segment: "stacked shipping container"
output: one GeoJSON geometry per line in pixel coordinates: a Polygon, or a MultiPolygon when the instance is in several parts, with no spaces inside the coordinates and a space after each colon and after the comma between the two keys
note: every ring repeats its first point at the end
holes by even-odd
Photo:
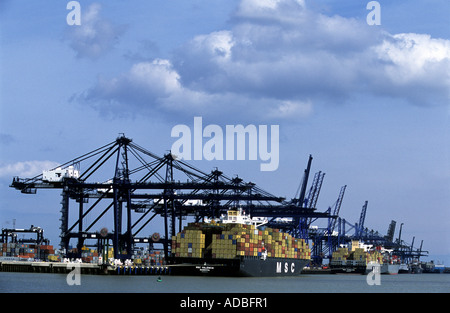
{"type": "Polygon", "coordinates": [[[33,244],[11,243],[3,243],[1,246],[0,256],[15,257],[26,260],[31,259],[38,259],[48,261],[60,261],[59,255],[55,254],[55,251],[52,245],[39,245],[33,244]]]}
{"type": "Polygon", "coordinates": [[[332,253],[332,257],[331,264],[343,264],[345,263],[341,263],[346,261],[349,255],[348,249],[346,248],[338,248],[337,250],[332,253]]]}
{"type": "Polygon", "coordinates": [[[164,265],[165,260],[164,255],[165,254],[160,251],[156,250],[148,251],[150,250],[139,250],[134,252],[134,254],[132,258],[134,264],[137,265],[153,266],[154,265],[159,266],[164,265]]]}
{"type": "Polygon", "coordinates": [[[177,257],[185,257],[202,258],[203,256],[205,245],[205,234],[202,233],[202,230],[193,227],[191,228],[187,228],[175,236],[172,237],[172,253],[177,257]]]}
{"type": "Polygon", "coordinates": [[[310,259],[311,252],[308,246],[304,240],[295,238],[290,235],[271,228],[257,229],[254,225],[223,223],[210,224],[202,223],[190,223],[183,231],[172,237],[172,252],[174,257],[186,257],[201,258],[208,257],[219,259],[231,259],[241,256],[250,256],[257,257],[267,253],[267,257],[286,258],[310,259]]]}
{"type": "MultiPolygon", "coordinates": [[[[30,259],[37,260],[55,262],[61,262],[61,256],[57,254],[52,245],[41,245],[14,243],[0,243],[0,257],[15,257],[26,261],[30,259]]],[[[143,250],[135,253],[132,258],[135,265],[163,265],[165,261],[164,254],[159,251],[153,251],[143,250]]],[[[113,248],[108,248],[106,253],[103,255],[96,250],[83,246],[81,249],[81,262],[98,264],[100,261],[99,257],[106,257],[110,259],[114,258],[114,252],[113,248]]],[[[77,248],[71,248],[68,253],[76,253],[78,252],[77,248]]]]}
{"type": "Polygon", "coordinates": [[[148,257],[145,261],[145,265],[149,265],[154,266],[152,265],[160,266],[165,264],[165,260],[164,253],[163,253],[160,251],[154,251],[150,252],[148,257]]]}
{"type": "MultiPolygon", "coordinates": [[[[150,251],[146,249],[139,250],[135,250],[131,258],[133,265],[143,265],[147,266],[156,265],[164,265],[165,261],[164,254],[159,251],[150,251]]],[[[101,263],[100,257],[104,258],[108,261],[114,258],[114,250],[112,247],[108,247],[106,251],[102,252],[102,251],[99,252],[95,249],[91,249],[85,246],[83,246],[81,250],[81,258],[82,262],[87,263],[92,263],[96,264],[101,263]]],[[[78,250],[75,247],[69,250],[70,253],[77,253],[78,250]]],[[[125,253],[125,251],[122,252],[125,253]]]]}
{"type": "Polygon", "coordinates": [[[350,251],[346,248],[338,248],[338,251],[333,252],[332,256],[331,265],[345,265],[347,261],[352,261],[351,264],[362,265],[366,265],[370,262],[376,262],[383,265],[383,257],[379,250],[374,250],[366,252],[361,248],[354,248],[353,251],[350,251]]]}
{"type": "Polygon", "coordinates": [[[81,250],[81,258],[84,263],[97,263],[98,265],[99,259],[99,255],[97,251],[84,246],[83,246],[81,250]]]}

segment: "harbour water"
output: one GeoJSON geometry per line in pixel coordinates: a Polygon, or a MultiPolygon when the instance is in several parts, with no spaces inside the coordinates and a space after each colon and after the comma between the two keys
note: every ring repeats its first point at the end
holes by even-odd
{"type": "Polygon", "coordinates": [[[296,277],[265,278],[205,277],[170,276],[120,276],[80,275],[79,285],[73,283],[66,274],[26,273],[0,272],[0,293],[7,293],[187,293],[191,294],[200,293],[318,293],[450,293],[450,274],[415,274],[381,275],[378,284],[368,284],[366,275],[341,274],[335,275],[303,275],[296,277]]]}

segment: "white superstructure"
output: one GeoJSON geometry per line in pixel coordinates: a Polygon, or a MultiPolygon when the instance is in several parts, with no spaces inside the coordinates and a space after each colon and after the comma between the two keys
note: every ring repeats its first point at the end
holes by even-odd
{"type": "MultiPolygon", "coordinates": [[[[220,218],[220,222],[225,224],[230,223],[239,224],[254,225],[256,228],[268,223],[268,219],[263,217],[256,217],[250,218],[249,216],[242,212],[242,209],[235,210],[231,209],[232,210],[227,211],[227,215],[222,215],[220,218]]],[[[205,219],[205,222],[212,222],[209,220],[205,219]]]]}
{"type": "Polygon", "coordinates": [[[60,182],[65,178],[79,178],[79,171],[74,168],[74,166],[70,166],[63,169],[63,168],[59,167],[55,169],[51,170],[47,170],[43,171],[43,176],[42,180],[48,182],[60,182]]]}

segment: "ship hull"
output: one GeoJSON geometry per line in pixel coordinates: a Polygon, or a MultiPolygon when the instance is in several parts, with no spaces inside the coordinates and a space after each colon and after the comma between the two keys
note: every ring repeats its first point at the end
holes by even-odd
{"type": "Polygon", "coordinates": [[[403,263],[401,264],[400,264],[398,273],[401,274],[406,274],[410,273],[410,270],[407,264],[403,263]]]}
{"type": "Polygon", "coordinates": [[[333,261],[330,265],[331,272],[334,274],[365,274],[367,269],[365,262],[359,262],[351,260],[347,260],[349,261],[333,261]]]}
{"type": "Polygon", "coordinates": [[[393,275],[398,274],[399,269],[401,265],[393,264],[383,264],[372,262],[366,265],[364,264],[357,264],[350,262],[341,262],[343,263],[338,265],[334,264],[331,268],[331,273],[354,274],[367,274],[373,271],[377,272],[381,274],[388,274],[393,275]]]}
{"type": "Polygon", "coordinates": [[[366,272],[366,266],[332,266],[333,267],[330,267],[332,275],[333,274],[365,274],[366,272]]]}
{"type": "Polygon", "coordinates": [[[196,260],[191,258],[179,258],[173,259],[172,274],[177,275],[229,276],[240,277],[266,277],[289,276],[297,276],[301,274],[303,269],[310,260],[305,259],[271,258],[262,259],[257,257],[243,257],[235,259],[216,259],[208,260],[200,259],[196,260]]]}
{"type": "Polygon", "coordinates": [[[384,274],[395,275],[399,273],[400,265],[401,264],[382,264],[381,267],[381,274],[384,274]]]}
{"type": "Polygon", "coordinates": [[[288,276],[297,276],[301,274],[303,269],[310,260],[298,259],[268,258],[263,260],[252,258],[248,258],[241,261],[240,266],[240,273],[242,276],[261,277],[288,276]]]}

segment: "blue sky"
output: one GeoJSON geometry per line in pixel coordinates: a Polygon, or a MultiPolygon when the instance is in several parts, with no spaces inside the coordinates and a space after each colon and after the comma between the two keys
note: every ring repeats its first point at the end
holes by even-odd
{"type": "Polygon", "coordinates": [[[68,1],[15,1],[2,1],[0,8],[0,184],[1,191],[0,222],[2,227],[11,226],[13,218],[17,227],[42,226],[54,245],[58,244],[60,199],[57,191],[38,191],[37,195],[23,195],[8,187],[13,176],[31,177],[54,165],[63,163],[114,140],[122,132],[139,144],[160,156],[172,146],[171,128],[179,124],[193,125],[193,116],[202,116],[204,125],[280,125],[279,168],[274,172],[260,172],[260,161],[191,161],[206,172],[217,166],[231,177],[236,174],[274,194],[291,198],[297,189],[309,154],[314,155],[312,173],[320,170],[326,173],[318,205],[322,212],[336,201],[341,185],[348,185],[340,214],[351,222],[357,221],[364,201],[369,200],[366,225],[385,234],[391,219],[404,224],[402,237],[409,242],[414,235],[432,255],[450,254],[450,236],[448,231],[450,216],[449,116],[450,84],[450,3],[445,0],[421,1],[380,1],[381,26],[369,26],[366,22],[368,1],[214,0],[132,1],[81,1],[81,26],[69,26],[66,21],[68,1]]]}

